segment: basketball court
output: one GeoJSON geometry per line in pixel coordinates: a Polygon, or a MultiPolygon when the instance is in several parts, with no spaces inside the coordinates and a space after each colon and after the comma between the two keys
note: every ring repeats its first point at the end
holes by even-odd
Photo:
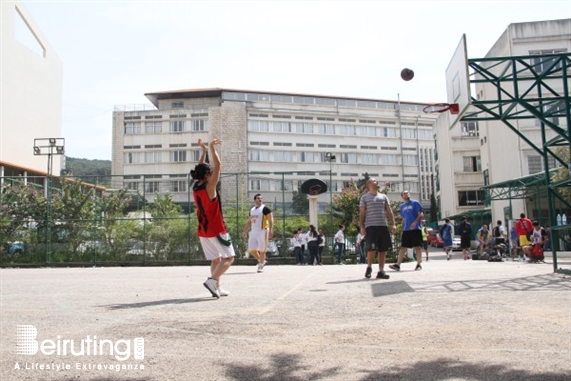
{"type": "Polygon", "coordinates": [[[512,262],[463,261],[459,252],[452,261],[446,261],[442,252],[435,252],[421,271],[413,271],[413,262],[404,263],[400,273],[389,270],[390,280],[364,279],[365,265],[293,266],[267,266],[264,273],[258,274],[255,266],[233,266],[223,279],[230,296],[215,300],[202,285],[208,271],[207,267],[156,267],[0,269],[1,289],[1,380],[361,380],[567,380],[571,371],[571,279],[569,275],[553,273],[551,264],[532,264],[512,262]],[[52,354],[17,354],[17,326],[34,326],[38,343],[53,341],[52,354]],[[106,354],[57,355],[56,348],[63,354],[64,340],[74,340],[75,353],[88,337],[93,340],[124,341],[111,356],[107,345],[100,351],[106,354]],[[145,343],[135,351],[135,339],[145,343]],[[130,342],[130,351],[126,351],[125,340],[130,342]],[[60,370],[45,370],[49,365],[60,370]]]}

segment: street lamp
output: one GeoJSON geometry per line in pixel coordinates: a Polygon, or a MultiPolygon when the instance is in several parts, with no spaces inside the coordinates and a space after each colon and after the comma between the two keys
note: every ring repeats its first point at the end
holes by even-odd
{"type": "Polygon", "coordinates": [[[45,193],[47,203],[46,224],[46,262],[50,263],[51,247],[51,189],[53,161],[53,155],[65,155],[65,138],[38,138],[34,140],[34,144],[33,151],[34,155],[48,156],[47,171],[47,177],[45,193]]]}
{"type": "Polygon", "coordinates": [[[330,224],[332,224],[333,223],[332,218],[332,163],[336,160],[336,156],[332,153],[328,151],[325,155],[326,159],[329,163],[330,168],[329,172],[330,182],[329,180],[330,200],[330,224]]]}

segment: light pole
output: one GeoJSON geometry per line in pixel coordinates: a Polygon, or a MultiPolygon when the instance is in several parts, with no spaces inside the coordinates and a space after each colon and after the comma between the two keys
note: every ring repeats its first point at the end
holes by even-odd
{"type": "Polygon", "coordinates": [[[329,181],[330,201],[330,224],[334,223],[333,222],[332,219],[332,163],[335,161],[336,157],[333,153],[329,152],[327,152],[325,156],[326,156],[326,159],[329,163],[330,168],[329,173],[330,181],[329,181]]]}
{"type": "Polygon", "coordinates": [[[65,138],[38,138],[34,140],[34,145],[33,149],[34,155],[48,156],[47,171],[47,177],[45,193],[47,209],[46,214],[46,263],[50,263],[51,249],[51,223],[52,225],[51,216],[52,213],[51,208],[51,195],[53,160],[53,155],[65,155],[65,138]]]}

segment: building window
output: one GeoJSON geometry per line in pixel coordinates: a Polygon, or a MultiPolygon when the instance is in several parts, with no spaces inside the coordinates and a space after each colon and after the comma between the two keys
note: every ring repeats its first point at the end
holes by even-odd
{"type": "Polygon", "coordinates": [[[360,128],[362,137],[363,136],[368,136],[372,137],[376,136],[376,128],[371,126],[363,126],[361,127],[360,128]]]}
{"type": "Polygon", "coordinates": [[[269,191],[270,189],[270,184],[269,180],[261,179],[252,179],[254,180],[250,180],[250,191],[269,191]]]}
{"type": "Polygon", "coordinates": [[[249,160],[252,161],[269,161],[269,155],[268,151],[256,150],[249,150],[249,160]]]}
{"type": "Polygon", "coordinates": [[[173,151],[171,152],[170,153],[170,161],[173,162],[186,162],[187,152],[185,151],[173,151]]]}
{"type": "Polygon", "coordinates": [[[311,123],[296,123],[296,132],[301,133],[312,134],[313,132],[313,124],[311,123]]]}
{"type": "Polygon", "coordinates": [[[291,180],[284,180],[283,182],[281,181],[278,182],[278,189],[281,191],[289,191],[293,190],[293,186],[294,182],[291,180]]]}
{"type": "Polygon", "coordinates": [[[404,165],[408,165],[417,166],[418,164],[417,156],[415,155],[402,155],[402,164],[404,165]]]}
{"type": "Polygon", "coordinates": [[[134,190],[138,191],[139,190],[140,182],[125,182],[124,184],[126,188],[130,190],[134,190]]]}
{"type": "Polygon", "coordinates": [[[162,162],[161,157],[162,152],[156,151],[152,152],[146,152],[145,155],[145,163],[160,163],[162,162]]]}
{"type": "Polygon", "coordinates": [[[318,133],[322,135],[323,134],[331,134],[331,135],[335,134],[335,126],[332,124],[323,124],[319,123],[321,124],[317,124],[318,129],[318,133]]]}
{"type": "Polygon", "coordinates": [[[481,161],[480,156],[474,156],[470,157],[463,157],[463,172],[481,172],[481,161]]]}
{"type": "Polygon", "coordinates": [[[160,183],[157,181],[151,181],[149,182],[145,182],[145,192],[150,193],[159,192],[160,187],[159,186],[160,183]]]}
{"type": "MultiPolygon", "coordinates": [[[[530,174],[539,173],[544,171],[544,166],[543,159],[542,157],[538,155],[533,155],[535,156],[528,156],[527,161],[528,159],[528,173],[530,174]]],[[[557,163],[554,157],[548,157],[548,168],[551,169],[555,168],[557,163]]]]}
{"type": "Polygon", "coordinates": [[[141,153],[137,152],[125,152],[124,155],[124,163],[127,164],[137,164],[141,162],[141,153]]]}
{"type": "Polygon", "coordinates": [[[401,128],[402,138],[415,139],[416,139],[416,131],[415,129],[407,128],[401,128]]]}
{"type": "Polygon", "coordinates": [[[356,134],[356,130],[355,126],[347,125],[341,125],[340,124],[339,129],[341,135],[355,136],[356,134]]]}
{"type": "Polygon", "coordinates": [[[258,132],[269,132],[269,123],[266,121],[258,121],[252,120],[248,122],[248,129],[249,131],[258,132]]]}
{"type": "Polygon", "coordinates": [[[361,158],[362,164],[378,164],[377,154],[361,154],[361,158]]]}
{"type": "Polygon", "coordinates": [[[202,152],[201,150],[194,149],[190,151],[190,161],[193,162],[198,162],[200,159],[202,152]]]}
{"type": "MultiPolygon", "coordinates": [[[[545,57],[542,55],[553,54],[565,53],[568,51],[565,49],[551,49],[547,50],[537,50],[529,51],[530,56],[543,56],[541,57],[531,57],[530,62],[537,74],[546,71],[559,57],[545,57]]],[[[557,64],[552,70],[561,69],[561,59],[557,64]]]]}
{"type": "Polygon", "coordinates": [[[419,140],[433,140],[433,134],[432,130],[419,129],[418,132],[418,136],[419,140]]]}
{"type": "Polygon", "coordinates": [[[207,121],[202,119],[196,120],[196,119],[191,121],[191,131],[207,131],[207,121]]]}
{"type": "Polygon", "coordinates": [[[185,121],[183,120],[177,120],[173,121],[170,121],[170,132],[174,133],[183,132],[185,131],[185,121]]]}
{"type": "Polygon", "coordinates": [[[293,161],[293,157],[292,152],[286,151],[275,151],[274,154],[274,161],[279,162],[287,162],[291,163],[293,161]]]}
{"type": "Polygon", "coordinates": [[[124,133],[127,134],[141,134],[141,123],[139,122],[126,122],[124,128],[124,133]]]}
{"type": "Polygon", "coordinates": [[[299,162],[314,162],[315,160],[314,158],[315,156],[313,152],[299,152],[298,154],[299,162]]]}
{"type": "Polygon", "coordinates": [[[275,121],[277,122],[272,122],[272,128],[274,132],[283,132],[288,133],[292,132],[291,129],[291,123],[289,122],[281,122],[275,121]]]}
{"type": "MultiPolygon", "coordinates": [[[[396,130],[395,128],[385,127],[381,127],[380,132],[381,130],[381,136],[384,137],[396,137],[396,130]]],[[[385,123],[387,123],[386,121],[385,123]]]]}
{"type": "Polygon", "coordinates": [[[184,102],[172,102],[171,105],[172,108],[175,109],[180,109],[184,108],[184,102]]]}
{"type": "Polygon", "coordinates": [[[157,134],[162,132],[162,122],[156,121],[152,121],[154,122],[146,122],[145,125],[145,133],[148,134],[157,134]]]}
{"type": "Polygon", "coordinates": [[[357,154],[355,153],[339,153],[338,156],[340,160],[341,163],[354,164],[358,163],[357,162],[357,154]]]}
{"type": "Polygon", "coordinates": [[[171,181],[170,184],[170,191],[173,192],[186,192],[187,190],[187,181],[185,180],[177,180],[175,181],[171,181]]]}
{"type": "Polygon", "coordinates": [[[396,165],[398,164],[398,160],[397,155],[381,155],[381,164],[386,165],[396,165]]]}
{"type": "Polygon", "coordinates": [[[461,122],[461,136],[466,137],[475,137],[479,136],[479,127],[477,121],[472,121],[468,122],[461,122]]]}
{"type": "Polygon", "coordinates": [[[472,191],[459,191],[458,194],[459,206],[467,206],[484,205],[484,192],[480,190],[476,190],[472,191]]]}

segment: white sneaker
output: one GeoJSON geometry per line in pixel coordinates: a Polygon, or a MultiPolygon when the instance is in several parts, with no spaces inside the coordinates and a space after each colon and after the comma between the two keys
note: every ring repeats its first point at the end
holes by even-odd
{"type": "Polygon", "coordinates": [[[220,296],[228,296],[229,294],[230,293],[226,290],[220,287],[218,289],[220,296]]]}
{"type": "Polygon", "coordinates": [[[262,262],[264,263],[259,263],[258,266],[257,271],[258,273],[262,273],[264,270],[263,271],[265,264],[268,262],[266,261],[262,262]]]}
{"type": "Polygon", "coordinates": [[[213,278],[208,278],[203,284],[205,288],[207,288],[211,293],[213,297],[220,298],[220,294],[218,289],[216,285],[216,280],[212,279],[213,278]]]}

